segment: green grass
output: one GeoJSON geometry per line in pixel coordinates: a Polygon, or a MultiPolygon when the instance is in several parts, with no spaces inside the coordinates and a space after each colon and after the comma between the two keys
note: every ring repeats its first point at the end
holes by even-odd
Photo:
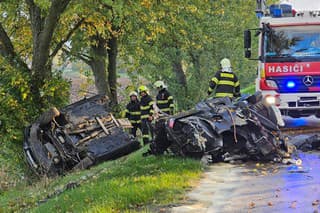
{"type": "Polygon", "coordinates": [[[249,86],[241,90],[241,94],[251,94],[255,93],[255,85],[250,85],[252,86],[249,86]]]}
{"type": "Polygon", "coordinates": [[[199,161],[166,156],[156,156],[142,157],[142,153],[147,150],[145,148],[130,155],[114,161],[109,161],[87,170],[74,173],[54,179],[44,179],[35,183],[30,186],[19,186],[11,190],[4,193],[0,198],[0,212],[5,211],[58,212],[131,212],[137,210],[142,210],[146,211],[149,207],[179,202],[184,197],[184,193],[199,179],[202,172],[203,167],[199,161]],[[64,188],[69,182],[75,182],[80,183],[80,186],[73,189],[66,190],[61,194],[47,200],[47,202],[37,205],[38,201],[43,199],[54,192],[64,188]]]}

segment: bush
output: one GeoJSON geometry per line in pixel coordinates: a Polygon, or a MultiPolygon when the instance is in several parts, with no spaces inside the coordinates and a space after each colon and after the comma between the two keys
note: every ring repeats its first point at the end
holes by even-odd
{"type": "MultiPolygon", "coordinates": [[[[22,150],[23,132],[24,127],[26,126],[38,116],[39,111],[47,109],[40,109],[33,103],[33,95],[30,89],[31,87],[31,77],[29,72],[25,72],[16,69],[2,59],[0,57],[0,107],[0,147],[0,162],[1,166],[0,175],[1,179],[0,184],[0,191],[9,186],[15,185],[19,180],[24,179],[24,174],[27,170],[24,163],[22,163],[24,158],[22,150]]],[[[63,80],[60,73],[55,73],[50,81],[47,81],[42,89],[42,97],[46,100],[45,104],[45,108],[54,105],[58,107],[65,105],[67,103],[69,96],[69,83],[63,80]]]]}

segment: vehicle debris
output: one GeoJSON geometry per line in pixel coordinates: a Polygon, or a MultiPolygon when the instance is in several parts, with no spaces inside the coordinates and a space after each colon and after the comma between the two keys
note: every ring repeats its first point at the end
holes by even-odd
{"type": "Polygon", "coordinates": [[[54,107],[44,113],[33,123],[25,129],[23,147],[26,158],[29,165],[36,174],[43,175],[54,176],[58,174],[62,174],[67,171],[78,169],[84,169],[100,162],[117,158],[130,153],[140,148],[140,144],[135,138],[124,131],[124,127],[130,127],[130,123],[122,119],[115,119],[108,107],[109,99],[105,96],[98,95],[93,97],[76,102],[59,110],[54,107]]]}
{"type": "Polygon", "coordinates": [[[298,150],[304,151],[308,151],[315,150],[320,148],[320,135],[318,134],[310,134],[308,135],[300,135],[293,137],[290,139],[290,143],[294,145],[298,150]]]}
{"type": "Polygon", "coordinates": [[[273,161],[280,162],[284,158],[290,158],[290,151],[294,149],[288,147],[287,139],[280,133],[279,124],[283,126],[283,121],[277,108],[267,105],[264,101],[260,92],[258,92],[253,95],[244,97],[234,103],[228,98],[221,98],[209,99],[198,103],[194,109],[172,116],[165,116],[156,122],[156,127],[155,138],[153,142],[150,146],[149,154],[162,154],[167,151],[179,156],[187,156],[200,159],[205,155],[210,155],[212,162],[222,161],[227,162],[238,160],[246,160],[273,161]]]}

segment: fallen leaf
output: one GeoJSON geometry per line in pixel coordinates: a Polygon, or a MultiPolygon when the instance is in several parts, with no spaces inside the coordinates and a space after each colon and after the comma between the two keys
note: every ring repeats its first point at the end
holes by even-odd
{"type": "Polygon", "coordinates": [[[253,202],[252,201],[249,205],[249,207],[250,209],[255,208],[255,203],[253,202]]]}
{"type": "Polygon", "coordinates": [[[294,208],[295,210],[297,203],[297,201],[293,201],[291,204],[290,208],[294,208]]]}
{"type": "Polygon", "coordinates": [[[272,202],[268,202],[268,206],[273,206],[272,202]]]}
{"type": "Polygon", "coordinates": [[[312,205],[315,206],[320,204],[320,201],[318,200],[316,200],[312,202],[312,205]]]}

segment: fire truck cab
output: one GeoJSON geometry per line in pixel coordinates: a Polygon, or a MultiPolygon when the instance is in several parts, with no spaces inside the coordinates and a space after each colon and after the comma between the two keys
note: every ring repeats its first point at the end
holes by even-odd
{"type": "Polygon", "coordinates": [[[258,69],[256,81],[256,90],[261,91],[267,102],[278,106],[283,115],[288,115],[292,117],[297,117],[313,115],[320,116],[320,0],[297,0],[287,1],[283,3],[267,6],[265,0],[257,0],[257,7],[256,14],[260,21],[260,28],[247,30],[244,33],[245,56],[251,59],[251,30],[256,31],[255,35],[259,36],[258,69]],[[306,6],[311,6],[319,9],[315,10],[311,10],[307,8],[300,9],[295,6],[295,2],[304,2],[306,6]]]}

